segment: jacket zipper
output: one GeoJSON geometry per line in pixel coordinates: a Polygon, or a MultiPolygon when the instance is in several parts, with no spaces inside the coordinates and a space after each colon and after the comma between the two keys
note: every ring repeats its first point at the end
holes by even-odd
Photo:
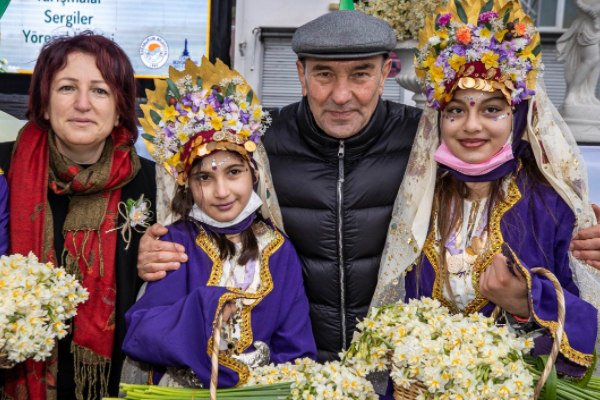
{"type": "Polygon", "coordinates": [[[338,154],[338,180],[337,184],[338,206],[338,251],[340,278],[340,302],[341,308],[342,342],[342,347],[341,351],[345,351],[347,346],[346,311],[345,286],[345,272],[344,263],[343,240],[343,197],[344,175],[344,163],[345,149],[344,141],[340,139],[338,154]]]}

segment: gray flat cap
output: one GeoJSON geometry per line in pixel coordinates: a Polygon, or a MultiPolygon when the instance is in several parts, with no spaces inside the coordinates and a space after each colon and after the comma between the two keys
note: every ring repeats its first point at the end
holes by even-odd
{"type": "Polygon", "coordinates": [[[344,59],[368,57],[381,54],[386,54],[395,48],[396,40],[394,31],[387,22],[361,12],[352,10],[341,10],[328,13],[300,27],[295,33],[292,39],[292,49],[297,53],[299,58],[312,57],[322,59],[344,59]]]}

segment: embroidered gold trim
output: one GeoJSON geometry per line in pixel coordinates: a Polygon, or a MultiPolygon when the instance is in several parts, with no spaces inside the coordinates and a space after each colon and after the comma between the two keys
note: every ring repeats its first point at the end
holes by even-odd
{"type": "MultiPolygon", "coordinates": [[[[507,196],[503,199],[494,207],[490,220],[489,233],[490,231],[490,245],[484,254],[478,258],[473,268],[472,277],[473,287],[476,293],[476,298],[472,300],[462,312],[465,316],[482,309],[489,301],[481,295],[478,289],[479,285],[479,278],[481,274],[491,262],[495,254],[500,253],[502,244],[504,243],[500,227],[500,222],[504,214],[518,202],[521,198],[521,194],[516,183],[516,179],[521,168],[521,164],[516,174],[512,177],[508,187],[507,196]]],[[[424,253],[436,271],[436,276],[433,290],[432,297],[448,308],[454,313],[460,312],[450,300],[446,299],[443,292],[443,288],[445,280],[445,268],[440,267],[440,261],[437,247],[442,246],[435,239],[435,232],[437,224],[437,216],[434,211],[432,228],[429,233],[423,248],[424,253]]]]}
{"type": "MultiPolygon", "coordinates": [[[[594,356],[591,354],[585,354],[574,349],[570,346],[566,330],[564,330],[560,348],[560,352],[571,361],[580,365],[588,368],[592,365],[594,356]]],[[[548,329],[551,333],[554,340],[555,338],[556,331],[557,329],[558,323],[554,321],[547,321],[539,318],[535,311],[532,300],[531,285],[531,275],[529,270],[521,265],[520,261],[511,249],[510,249],[515,261],[526,277],[527,281],[530,303],[530,310],[537,323],[541,326],[548,329]]]]}
{"type": "Polygon", "coordinates": [[[0,175],[4,175],[4,170],[3,172],[2,168],[0,168],[0,175]]]}
{"type": "MultiPolygon", "coordinates": [[[[214,327],[224,303],[229,300],[242,298],[251,299],[257,299],[250,305],[244,305],[242,309],[242,319],[240,325],[240,340],[237,342],[236,349],[239,354],[243,353],[253,342],[253,335],[251,327],[251,311],[273,288],[273,283],[269,268],[269,259],[280,247],[284,241],[284,237],[277,231],[273,231],[270,241],[261,254],[261,289],[257,294],[252,294],[233,288],[227,288],[231,293],[223,295],[219,301],[219,305],[213,323],[214,327]]],[[[196,242],[209,256],[213,262],[211,273],[207,286],[216,286],[220,283],[223,271],[219,251],[215,244],[210,239],[202,229],[196,240],[196,242]]],[[[239,381],[236,387],[240,386],[246,383],[249,376],[249,372],[247,366],[241,362],[227,355],[226,351],[221,351],[219,358],[219,363],[239,373],[239,381]]],[[[211,356],[213,338],[210,337],[207,351],[211,356]]]]}

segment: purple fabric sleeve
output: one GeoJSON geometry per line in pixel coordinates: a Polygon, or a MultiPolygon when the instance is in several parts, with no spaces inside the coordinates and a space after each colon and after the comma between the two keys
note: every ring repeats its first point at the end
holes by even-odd
{"type": "Polygon", "coordinates": [[[9,235],[8,231],[9,215],[9,189],[4,175],[0,173],[0,255],[6,255],[8,250],[9,244],[9,235]]]}
{"type": "MultiPolygon", "coordinates": [[[[162,240],[183,244],[191,262],[183,263],[177,271],[169,272],[166,278],[149,284],[144,295],[126,314],[128,330],[123,347],[124,352],[133,359],[157,366],[191,367],[206,387],[210,382],[210,358],[206,352],[220,298],[230,292],[227,288],[206,286],[210,276],[213,264],[211,259],[195,242],[197,228],[188,222],[169,226],[169,233],[162,240]]],[[[277,363],[290,361],[299,357],[316,358],[316,348],[312,334],[308,311],[308,301],[304,292],[300,262],[291,244],[286,239],[279,249],[267,259],[273,283],[273,289],[251,310],[252,341],[262,341],[269,345],[271,352],[271,361],[277,363]]],[[[220,365],[219,387],[231,387],[239,382],[238,372],[220,365]]],[[[252,344],[245,352],[255,350],[252,344]]]]}

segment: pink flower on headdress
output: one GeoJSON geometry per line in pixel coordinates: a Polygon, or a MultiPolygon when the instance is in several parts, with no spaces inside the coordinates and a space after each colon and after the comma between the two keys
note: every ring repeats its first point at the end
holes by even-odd
{"type": "Polygon", "coordinates": [[[500,16],[494,11],[483,12],[479,17],[479,21],[484,23],[488,23],[490,19],[497,18],[500,16]]]}
{"type": "Polygon", "coordinates": [[[439,19],[438,20],[438,25],[442,27],[445,27],[449,22],[451,18],[451,13],[448,13],[441,15],[439,19]]]}

